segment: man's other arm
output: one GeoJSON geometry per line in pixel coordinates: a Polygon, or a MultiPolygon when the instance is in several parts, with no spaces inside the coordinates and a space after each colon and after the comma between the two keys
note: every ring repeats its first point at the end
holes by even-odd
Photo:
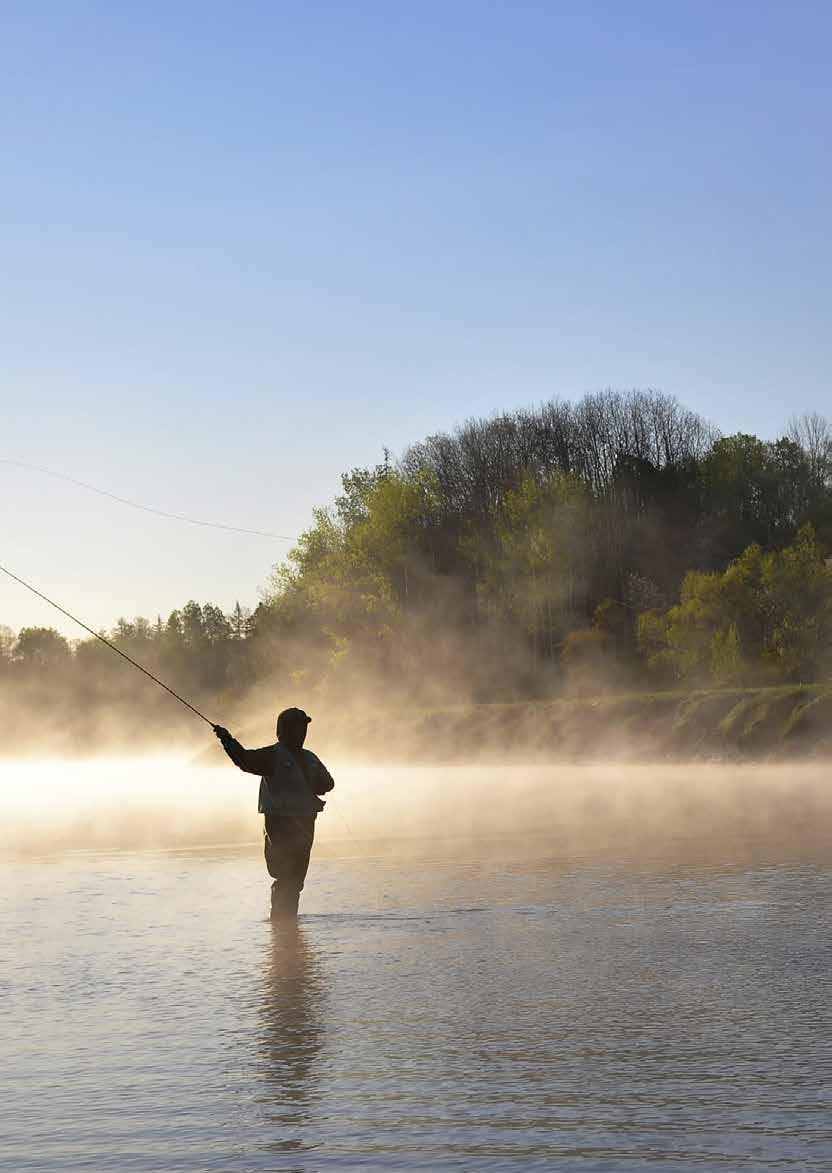
{"type": "Polygon", "coordinates": [[[314,783],[312,788],[317,795],[321,795],[329,792],[333,789],[335,784],[332,777],[320,759],[316,759],[316,767],[314,783]]]}

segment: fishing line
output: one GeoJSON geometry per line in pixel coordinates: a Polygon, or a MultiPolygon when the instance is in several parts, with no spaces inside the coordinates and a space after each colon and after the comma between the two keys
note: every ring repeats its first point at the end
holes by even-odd
{"type": "Polygon", "coordinates": [[[24,587],[74,622],[152,680],[201,719],[213,728],[215,724],[207,717],[181,696],[152,673],[124,652],[109,640],[94,630],[81,620],[4,566],[0,565],[0,571],[24,587]]]}
{"type": "Polygon", "coordinates": [[[75,478],[35,464],[8,458],[0,458],[0,464],[36,472],[64,481],[106,498],[138,510],[171,520],[175,520],[193,525],[282,541],[296,541],[294,537],[202,519],[163,510],[125,498],[111,492],[75,478]]]}

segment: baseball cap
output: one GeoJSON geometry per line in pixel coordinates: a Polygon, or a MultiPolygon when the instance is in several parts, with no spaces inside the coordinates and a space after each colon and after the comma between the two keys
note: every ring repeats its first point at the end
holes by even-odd
{"type": "Polygon", "coordinates": [[[305,711],[296,707],[290,707],[280,712],[277,718],[277,732],[279,736],[282,727],[287,723],[304,722],[308,725],[312,719],[305,711]]]}

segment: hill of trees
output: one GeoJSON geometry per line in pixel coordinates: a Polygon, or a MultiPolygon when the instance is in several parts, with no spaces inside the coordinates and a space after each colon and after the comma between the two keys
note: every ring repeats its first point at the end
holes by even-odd
{"type": "MultiPolygon", "coordinates": [[[[462,425],[413,445],[400,458],[345,473],[342,493],[331,506],[319,509],[253,612],[190,602],[164,620],[120,619],[109,636],[119,646],[194,700],[221,712],[259,699],[273,708],[275,696],[336,705],[404,706],[519,700],[557,695],[561,690],[819,681],[832,670],[832,578],[826,556],[832,545],[832,428],[818,415],[798,417],[775,442],[742,433],[726,437],[668,395],[638,391],[589,395],[577,403],[556,402],[462,425]]],[[[169,729],[165,696],[93,639],[69,643],[49,627],[0,632],[0,695],[19,712],[35,714],[82,737],[134,721],[138,740],[153,721],[169,729]]]]}

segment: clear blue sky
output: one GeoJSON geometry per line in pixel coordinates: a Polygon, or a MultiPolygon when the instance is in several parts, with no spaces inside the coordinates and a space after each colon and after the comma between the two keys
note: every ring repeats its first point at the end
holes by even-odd
{"type": "MultiPolygon", "coordinates": [[[[171,510],[293,534],[336,492],[340,472],[474,414],[605,387],[653,386],[674,394],[728,431],[741,429],[772,437],[796,409],[832,410],[829,388],[832,163],[829,150],[832,5],[826,2],[479,2],[131,3],[26,0],[4,4],[0,75],[3,175],[0,184],[0,334],[2,415],[0,455],[40,463],[171,510]]],[[[0,467],[0,558],[101,625],[124,614],[165,612],[189,598],[251,602],[284,546],[157,521],[28,473],[0,467]]],[[[0,623],[53,622],[47,609],[4,580],[0,585],[0,623]]]]}

